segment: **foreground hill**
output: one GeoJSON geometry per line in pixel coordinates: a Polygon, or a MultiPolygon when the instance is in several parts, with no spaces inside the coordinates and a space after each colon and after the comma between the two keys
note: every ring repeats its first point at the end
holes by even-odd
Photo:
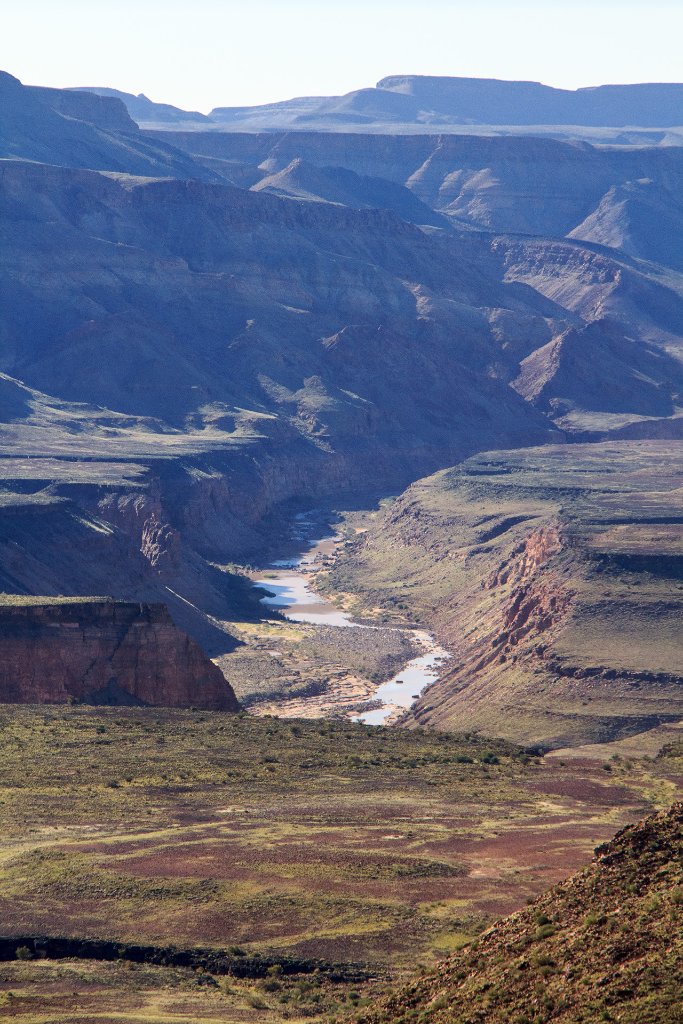
{"type": "Polygon", "coordinates": [[[360,1019],[368,1024],[392,1024],[414,1020],[455,1024],[501,1024],[513,1021],[528,1024],[592,1024],[596,1021],[619,1021],[625,1024],[673,1024],[680,1020],[683,988],[683,875],[680,864],[683,853],[683,804],[679,804],[620,832],[611,842],[597,848],[592,866],[546,894],[527,909],[497,924],[474,944],[439,967],[438,973],[428,975],[360,1019]]]}
{"type": "Polygon", "coordinates": [[[432,624],[454,656],[439,681],[428,688],[413,706],[407,720],[444,728],[465,728],[553,747],[620,741],[628,749],[655,749],[668,739],[667,727],[683,720],[682,634],[683,522],[680,495],[682,448],[681,442],[621,443],[485,453],[412,486],[354,543],[332,574],[334,590],[360,592],[365,606],[382,608],[385,617],[399,619],[405,613],[432,624]]]}

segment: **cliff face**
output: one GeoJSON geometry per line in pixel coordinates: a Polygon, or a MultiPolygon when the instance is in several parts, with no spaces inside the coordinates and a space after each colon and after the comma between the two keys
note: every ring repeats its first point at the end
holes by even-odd
{"type": "Polygon", "coordinates": [[[29,86],[28,90],[31,95],[63,116],[83,121],[109,131],[119,131],[129,133],[137,133],[139,129],[136,122],[131,118],[124,103],[118,98],[62,89],[29,86]]]}
{"type": "Polygon", "coordinates": [[[209,710],[237,711],[238,705],[233,692],[219,670],[203,653],[196,643],[176,627],[164,605],[90,601],[44,602],[36,601],[0,606],[0,701],[8,703],[64,703],[72,699],[92,704],[184,707],[190,705],[209,710]]]}

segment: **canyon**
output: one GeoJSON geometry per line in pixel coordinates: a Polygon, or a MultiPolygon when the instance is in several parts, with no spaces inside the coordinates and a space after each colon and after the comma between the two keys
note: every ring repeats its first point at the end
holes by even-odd
{"type": "Polygon", "coordinates": [[[350,94],[198,114],[110,88],[87,90],[28,86],[4,72],[0,77],[0,842],[0,1009],[29,1024],[49,1019],[232,1021],[249,1024],[294,1020],[575,1022],[676,1020],[680,950],[680,803],[683,780],[682,570],[683,382],[683,85],[554,90],[537,84],[399,75],[350,94]]]}
{"type": "Polygon", "coordinates": [[[571,445],[485,453],[413,485],[360,535],[331,573],[330,588],[363,595],[363,605],[428,622],[452,655],[439,680],[424,691],[404,719],[404,724],[469,729],[585,756],[655,752],[679,735],[683,716],[681,547],[683,524],[680,503],[680,447],[666,442],[610,442],[599,445],[571,445]]]}
{"type": "Polygon", "coordinates": [[[676,147],[598,147],[544,138],[290,132],[142,131],[118,96],[31,88],[6,75],[1,181],[3,307],[0,372],[1,584],[6,593],[81,597],[106,593],[119,600],[160,603],[226,672],[244,651],[246,625],[262,614],[242,566],[278,547],[297,508],[364,506],[480,451],[559,443],[597,444],[609,439],[677,439],[682,435],[683,287],[679,224],[683,150],[676,147]]]}

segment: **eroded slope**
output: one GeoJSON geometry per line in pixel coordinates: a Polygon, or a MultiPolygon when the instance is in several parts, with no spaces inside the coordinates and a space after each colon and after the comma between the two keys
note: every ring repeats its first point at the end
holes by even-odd
{"type": "Polygon", "coordinates": [[[447,728],[467,728],[555,747],[616,740],[683,720],[683,689],[680,621],[683,608],[683,518],[680,487],[682,454],[680,443],[646,443],[567,446],[484,454],[412,486],[363,536],[331,576],[335,588],[360,592],[366,605],[376,604],[396,617],[408,612],[421,621],[431,622],[454,655],[443,676],[414,704],[411,721],[447,728]]]}

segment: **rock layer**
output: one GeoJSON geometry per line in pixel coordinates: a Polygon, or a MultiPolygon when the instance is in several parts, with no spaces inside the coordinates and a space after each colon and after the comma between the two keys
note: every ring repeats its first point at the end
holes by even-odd
{"type": "Polygon", "coordinates": [[[36,602],[0,606],[0,700],[7,703],[62,703],[73,701],[96,704],[184,707],[189,705],[212,710],[236,711],[238,706],[234,693],[218,668],[203,653],[196,643],[176,627],[164,605],[98,601],[36,602]]]}

